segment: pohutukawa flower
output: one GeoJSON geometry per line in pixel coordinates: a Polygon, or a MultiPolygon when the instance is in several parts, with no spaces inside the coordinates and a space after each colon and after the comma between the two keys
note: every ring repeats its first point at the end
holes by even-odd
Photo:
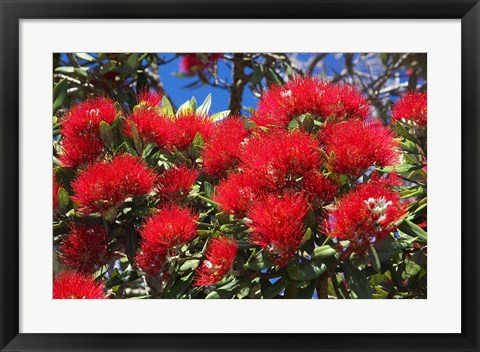
{"type": "Polygon", "coordinates": [[[208,245],[206,253],[206,260],[204,260],[201,266],[196,269],[196,276],[193,286],[206,286],[215,284],[219,281],[229,272],[233,265],[236,255],[238,247],[235,239],[223,236],[221,237],[213,238],[208,245]]]}
{"type": "Polygon", "coordinates": [[[59,257],[63,264],[75,270],[85,273],[90,273],[94,272],[107,263],[111,259],[112,255],[108,248],[108,239],[107,234],[103,226],[97,225],[86,226],[87,225],[73,225],[58,249],[59,257]]]}
{"type": "Polygon", "coordinates": [[[324,82],[315,77],[301,77],[299,76],[286,83],[285,86],[278,85],[270,87],[262,96],[259,102],[257,111],[252,118],[256,125],[265,127],[274,126],[286,127],[291,120],[303,114],[309,113],[317,118],[325,119],[330,117],[337,121],[351,118],[366,119],[370,113],[370,106],[367,100],[354,87],[347,85],[324,82]]]}
{"type": "Polygon", "coordinates": [[[67,167],[73,168],[83,164],[94,162],[99,157],[103,150],[103,144],[101,140],[99,126],[103,120],[110,125],[121,112],[117,108],[114,102],[107,98],[99,97],[84,101],[73,106],[66,116],[61,125],[60,131],[63,136],[62,143],[62,153],[58,159],[67,167]]]}
{"type": "Polygon", "coordinates": [[[240,157],[241,163],[240,168],[255,176],[253,182],[263,184],[267,187],[273,190],[285,187],[291,187],[295,185],[298,179],[320,167],[322,161],[320,148],[316,139],[306,133],[297,130],[293,131],[280,130],[268,133],[261,133],[255,137],[248,140],[240,157]]]}
{"type": "Polygon", "coordinates": [[[247,211],[262,190],[260,186],[254,183],[254,179],[251,175],[243,173],[237,173],[235,174],[229,174],[227,178],[220,181],[219,185],[216,188],[213,198],[215,202],[219,203],[223,212],[240,216],[244,216],[247,211]]]}
{"type": "Polygon", "coordinates": [[[213,132],[214,126],[208,117],[203,115],[198,115],[194,113],[184,113],[175,117],[171,122],[171,131],[168,145],[170,149],[175,148],[179,150],[183,150],[189,147],[192,143],[197,133],[200,133],[205,141],[208,140],[213,132]]]}
{"type": "Polygon", "coordinates": [[[236,117],[232,117],[220,122],[217,126],[211,137],[204,147],[202,155],[203,161],[203,169],[206,174],[213,176],[220,174],[223,174],[237,165],[242,143],[248,137],[249,133],[246,129],[241,118],[236,117]]]}
{"type": "Polygon", "coordinates": [[[188,168],[185,166],[170,168],[157,178],[157,185],[156,189],[162,201],[180,201],[187,197],[195,181],[199,175],[199,172],[192,168],[188,168]]]}
{"type": "Polygon", "coordinates": [[[309,201],[312,205],[319,206],[330,203],[334,200],[335,195],[337,195],[339,190],[338,184],[333,181],[325,176],[320,172],[312,172],[304,177],[302,184],[306,195],[309,201]]]}
{"type": "Polygon", "coordinates": [[[181,56],[180,61],[180,72],[187,74],[194,74],[199,73],[205,70],[205,69],[214,65],[214,63],[225,55],[222,53],[213,53],[209,54],[185,54],[181,56]]]}
{"type": "Polygon", "coordinates": [[[142,106],[151,107],[155,107],[159,105],[161,103],[162,99],[162,95],[160,92],[156,92],[152,90],[143,89],[138,93],[137,100],[139,105],[142,106]]]}
{"type": "Polygon", "coordinates": [[[66,168],[74,168],[98,161],[101,156],[105,146],[98,136],[91,135],[87,135],[82,137],[77,137],[79,136],[64,138],[62,141],[62,154],[58,156],[60,161],[66,168]]]}
{"type": "Polygon", "coordinates": [[[152,276],[157,276],[161,272],[166,260],[168,250],[163,243],[157,240],[142,240],[141,245],[141,251],[136,255],[135,260],[139,267],[147,273],[152,276]]]}
{"type": "Polygon", "coordinates": [[[274,259],[276,264],[280,266],[286,265],[298,249],[304,237],[305,229],[305,220],[309,207],[305,197],[301,194],[288,194],[282,197],[272,194],[267,196],[253,205],[248,213],[248,217],[251,221],[250,227],[252,228],[253,232],[251,236],[251,241],[267,250],[274,259]]]}
{"type": "Polygon", "coordinates": [[[72,188],[74,192],[73,200],[79,204],[79,211],[86,213],[105,212],[111,208],[119,206],[129,197],[146,195],[151,192],[154,186],[155,177],[152,171],[139,158],[124,154],[126,155],[116,156],[112,160],[103,162],[98,162],[89,166],[86,170],[81,172],[72,183],[72,188]]]}
{"type": "Polygon", "coordinates": [[[380,121],[366,122],[355,120],[350,120],[333,124],[329,124],[322,130],[320,138],[324,144],[327,155],[329,155],[329,165],[332,171],[342,174],[347,174],[359,176],[371,166],[384,166],[396,164],[399,155],[398,148],[398,143],[394,138],[393,132],[388,128],[382,125],[380,121]]]}
{"type": "Polygon", "coordinates": [[[61,187],[61,182],[58,182],[56,178],[56,174],[54,170],[53,172],[53,178],[52,176],[53,182],[53,207],[54,209],[57,208],[58,204],[58,194],[59,190],[61,187]]]}
{"type": "Polygon", "coordinates": [[[158,112],[156,109],[140,108],[135,110],[126,122],[124,126],[124,134],[132,138],[132,127],[131,122],[134,123],[143,139],[148,143],[155,143],[160,148],[164,148],[170,141],[173,129],[171,118],[158,112]]]}
{"type": "Polygon", "coordinates": [[[54,278],[53,285],[53,299],[106,299],[104,283],[99,282],[97,284],[92,276],[73,271],[62,271],[54,278]]]}
{"type": "MultiPolygon", "coordinates": [[[[140,234],[142,238],[142,243],[146,242],[162,244],[165,248],[170,248],[187,242],[193,239],[196,235],[196,221],[198,221],[198,215],[195,215],[190,209],[181,207],[177,205],[169,205],[161,209],[154,215],[147,220],[140,231],[140,234]]],[[[145,254],[145,249],[142,244],[142,249],[145,254]]]]}
{"type": "Polygon", "coordinates": [[[393,107],[392,112],[392,121],[394,122],[398,121],[408,125],[412,127],[423,127],[427,125],[427,92],[417,92],[413,91],[405,94],[397,101],[393,107]]]}
{"type": "Polygon", "coordinates": [[[406,206],[400,202],[399,194],[395,192],[384,182],[372,182],[360,185],[352,192],[341,198],[336,205],[336,208],[330,212],[329,218],[326,223],[326,231],[331,237],[343,240],[349,240],[354,251],[359,252],[365,251],[369,246],[383,239],[390,233],[396,230],[396,222],[400,220],[406,213],[406,206]]]}

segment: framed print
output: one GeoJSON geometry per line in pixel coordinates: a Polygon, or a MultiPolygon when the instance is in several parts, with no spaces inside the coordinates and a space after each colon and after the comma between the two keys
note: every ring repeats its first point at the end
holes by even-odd
{"type": "Polygon", "coordinates": [[[431,350],[478,351],[478,126],[480,6],[477,1],[387,1],[383,3],[356,1],[254,2],[237,1],[37,2],[2,1],[1,80],[1,193],[1,351],[52,350],[236,350],[431,350]]]}

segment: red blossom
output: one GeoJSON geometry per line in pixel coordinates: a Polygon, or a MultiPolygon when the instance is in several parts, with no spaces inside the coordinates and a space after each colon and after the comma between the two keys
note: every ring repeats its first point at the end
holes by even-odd
{"type": "Polygon", "coordinates": [[[355,120],[350,120],[333,124],[329,124],[322,130],[320,138],[325,146],[326,153],[330,156],[329,161],[331,170],[338,173],[359,176],[371,166],[383,166],[396,164],[398,156],[398,142],[395,141],[393,132],[388,128],[382,125],[380,121],[366,122],[355,120]]]}
{"type": "Polygon", "coordinates": [[[58,182],[56,178],[56,174],[54,170],[53,173],[53,178],[52,176],[53,182],[53,209],[57,208],[58,204],[58,194],[59,190],[61,187],[61,182],[58,182]]]}
{"type": "Polygon", "coordinates": [[[213,200],[218,203],[219,203],[223,212],[239,216],[243,216],[253,203],[254,200],[258,197],[258,193],[262,190],[254,187],[258,186],[253,181],[251,175],[243,173],[237,173],[235,174],[229,174],[227,178],[221,181],[217,187],[213,196],[213,200]]]}
{"type": "Polygon", "coordinates": [[[307,113],[312,115],[317,118],[325,119],[331,117],[335,120],[342,120],[352,118],[366,119],[370,113],[370,106],[367,101],[355,87],[344,84],[337,84],[324,82],[315,77],[302,77],[298,76],[286,83],[285,86],[277,85],[270,87],[262,96],[258,104],[258,108],[252,119],[258,126],[274,126],[287,127],[290,121],[294,118],[307,113]]]}
{"type": "Polygon", "coordinates": [[[272,194],[265,197],[253,205],[248,213],[248,217],[251,221],[250,227],[253,231],[251,238],[252,243],[262,246],[265,249],[275,258],[275,263],[280,266],[285,266],[298,249],[304,237],[305,229],[305,220],[309,207],[305,197],[301,194],[288,194],[282,197],[272,194]]]}
{"type": "Polygon", "coordinates": [[[222,53],[212,53],[210,54],[183,54],[180,59],[180,63],[179,67],[181,72],[187,74],[195,74],[201,72],[207,68],[212,66],[218,59],[223,58],[224,54],[222,53]]]}
{"type": "Polygon", "coordinates": [[[159,106],[162,100],[162,93],[151,90],[144,89],[139,92],[137,96],[137,100],[139,105],[145,105],[148,107],[154,107],[159,106]]]}
{"type": "Polygon", "coordinates": [[[112,255],[108,248],[108,239],[107,234],[103,226],[97,225],[87,226],[82,224],[78,226],[73,225],[69,233],[65,237],[58,249],[59,257],[63,264],[75,270],[86,273],[90,273],[94,272],[107,263],[111,259],[112,255]]]}
{"type": "Polygon", "coordinates": [[[341,198],[336,205],[335,209],[330,212],[329,218],[326,224],[326,231],[330,236],[343,240],[349,240],[354,251],[362,252],[368,249],[369,245],[383,239],[390,233],[396,230],[396,222],[400,220],[406,213],[406,206],[400,202],[399,194],[395,192],[384,182],[374,182],[359,185],[355,190],[341,198]]]}
{"type": "Polygon", "coordinates": [[[206,257],[201,266],[196,269],[196,277],[193,286],[206,286],[215,284],[223,278],[229,271],[233,265],[236,255],[238,247],[235,239],[223,236],[221,237],[213,238],[209,244],[205,255],[206,257]]]}
{"type": "Polygon", "coordinates": [[[240,156],[241,163],[240,168],[246,172],[254,176],[251,181],[257,185],[266,187],[272,190],[285,187],[293,187],[296,183],[298,179],[315,170],[321,166],[321,152],[317,140],[308,134],[298,130],[291,131],[283,130],[279,130],[268,133],[259,133],[256,137],[249,139],[245,146],[244,150],[240,156]]]}
{"type": "Polygon", "coordinates": [[[157,178],[157,185],[156,189],[158,194],[163,201],[178,201],[184,199],[189,193],[195,181],[199,175],[199,172],[192,168],[188,168],[185,166],[170,168],[157,178]]]}
{"type": "Polygon", "coordinates": [[[427,125],[427,91],[421,92],[411,91],[402,96],[395,104],[392,109],[392,121],[395,122],[399,121],[407,124],[412,127],[419,126],[423,127],[427,125]]]}
{"type": "Polygon", "coordinates": [[[62,271],[54,278],[53,285],[53,299],[106,299],[104,292],[105,288],[103,283],[96,283],[92,277],[75,271],[62,271]]]}
{"type": "Polygon", "coordinates": [[[141,251],[136,255],[135,260],[139,267],[147,273],[152,276],[157,276],[161,272],[165,262],[168,250],[162,242],[154,240],[142,240],[141,245],[141,251]]]}
{"type": "Polygon", "coordinates": [[[150,169],[139,159],[130,155],[115,156],[111,161],[102,162],[98,162],[89,166],[86,170],[81,172],[72,183],[72,188],[74,192],[72,199],[80,205],[80,211],[87,213],[92,213],[97,212],[104,213],[112,207],[116,207],[120,205],[129,197],[146,195],[153,189],[155,177],[150,169]]]}
{"type": "Polygon", "coordinates": [[[314,172],[305,176],[305,177],[302,181],[302,185],[305,191],[307,197],[312,205],[321,206],[325,204],[331,203],[334,199],[334,198],[338,193],[339,189],[339,185],[319,172],[314,172]]]}
{"type": "Polygon", "coordinates": [[[121,112],[116,106],[114,102],[108,98],[98,97],[81,102],[73,106],[62,122],[60,130],[63,137],[62,142],[62,153],[58,159],[67,167],[75,168],[80,165],[93,162],[99,157],[103,150],[103,144],[101,140],[99,126],[103,120],[110,125],[121,112]]]}
{"type": "Polygon", "coordinates": [[[140,134],[147,143],[155,143],[160,148],[164,148],[169,142],[173,131],[171,118],[156,111],[158,110],[146,108],[136,108],[130,117],[126,122],[124,126],[124,134],[133,138],[131,122],[135,124],[140,134]]]}
{"type": "Polygon", "coordinates": [[[171,248],[189,241],[193,239],[196,235],[196,221],[198,221],[198,216],[192,213],[191,209],[183,208],[177,205],[169,205],[160,209],[158,213],[149,218],[144,224],[140,232],[142,238],[142,242],[161,243],[166,248],[171,248]]]}
{"type": "Polygon", "coordinates": [[[211,137],[204,147],[202,155],[203,161],[203,169],[206,174],[213,176],[224,173],[228,170],[234,168],[238,162],[239,155],[243,141],[247,138],[249,134],[245,127],[241,118],[236,117],[232,117],[221,121],[217,126],[211,137]]]}
{"type": "Polygon", "coordinates": [[[98,161],[104,149],[104,144],[97,136],[91,135],[86,135],[84,136],[79,136],[64,138],[62,141],[62,153],[59,157],[59,161],[66,167],[71,168],[75,168],[85,164],[89,164],[98,161]]]}
{"type": "Polygon", "coordinates": [[[197,133],[200,133],[205,141],[208,140],[213,132],[214,128],[213,124],[207,116],[197,114],[189,112],[178,114],[171,122],[171,131],[168,146],[172,151],[174,147],[179,150],[185,150],[191,145],[197,133]]]}

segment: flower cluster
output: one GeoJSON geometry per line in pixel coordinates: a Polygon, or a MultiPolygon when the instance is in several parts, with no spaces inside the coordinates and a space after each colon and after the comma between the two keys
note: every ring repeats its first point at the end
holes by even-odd
{"type": "Polygon", "coordinates": [[[113,207],[114,208],[120,205],[129,197],[146,195],[153,189],[155,177],[150,169],[139,159],[130,155],[127,154],[114,157],[111,161],[103,161],[92,164],[85,170],[81,172],[72,183],[72,188],[74,192],[72,199],[78,203],[80,210],[86,213],[92,213],[97,212],[104,213],[113,207]]]}
{"type": "Polygon", "coordinates": [[[343,240],[349,240],[353,250],[360,252],[364,252],[369,246],[383,239],[390,233],[396,230],[396,223],[406,214],[406,206],[400,200],[399,195],[390,188],[386,182],[377,181],[373,181],[368,183],[359,185],[355,190],[339,199],[334,209],[329,213],[329,217],[326,224],[326,230],[331,237],[343,240]]]}
{"type": "Polygon", "coordinates": [[[218,60],[225,55],[222,53],[212,53],[208,54],[184,54],[181,56],[180,67],[180,71],[185,74],[191,74],[191,75],[203,72],[206,69],[213,66],[218,60]]]}
{"type": "Polygon", "coordinates": [[[92,277],[75,271],[62,271],[54,278],[53,285],[53,299],[102,299],[106,298],[104,284],[100,282],[96,283],[92,277]]]}
{"type": "Polygon", "coordinates": [[[198,171],[194,169],[190,169],[184,166],[176,167],[167,170],[157,178],[156,185],[157,183],[156,191],[162,202],[174,202],[183,200],[189,193],[195,181],[199,175],[198,171]]]}
{"type": "Polygon", "coordinates": [[[57,208],[58,204],[58,194],[59,190],[61,187],[61,183],[57,181],[55,171],[53,171],[53,178],[52,176],[53,182],[53,189],[52,187],[53,193],[53,209],[57,208]]]}
{"type": "Polygon", "coordinates": [[[257,110],[252,119],[258,126],[263,126],[267,127],[271,126],[286,127],[292,119],[304,114],[310,114],[323,120],[328,119],[332,119],[336,121],[347,119],[356,118],[363,120],[369,117],[371,108],[367,100],[353,86],[324,82],[314,77],[297,77],[290,81],[284,86],[273,86],[261,97],[257,110]]]}
{"type": "Polygon", "coordinates": [[[60,131],[63,137],[62,142],[62,153],[59,158],[62,164],[68,167],[73,168],[96,161],[101,154],[104,148],[103,143],[101,139],[99,126],[102,121],[111,124],[121,113],[113,101],[107,98],[93,98],[77,104],[69,111],[62,122],[60,131]]]}
{"type": "Polygon", "coordinates": [[[90,273],[94,272],[107,263],[111,259],[112,255],[108,247],[108,237],[104,227],[100,225],[89,225],[81,224],[80,226],[72,225],[70,232],[66,234],[64,239],[58,249],[59,257],[64,265],[81,272],[86,273],[90,273]]]}
{"type": "Polygon", "coordinates": [[[392,109],[392,121],[395,122],[399,121],[412,127],[425,127],[427,123],[427,91],[423,92],[408,92],[398,100],[395,104],[392,109]]]}
{"type": "Polygon", "coordinates": [[[238,247],[235,240],[224,236],[221,237],[213,238],[209,244],[205,255],[206,257],[201,266],[196,269],[196,276],[194,284],[196,286],[205,286],[212,285],[221,280],[229,271],[232,267],[235,259],[238,247]]]}
{"type": "Polygon", "coordinates": [[[196,236],[196,223],[198,216],[192,213],[190,209],[183,208],[177,205],[170,205],[160,209],[157,213],[145,221],[140,231],[141,239],[141,252],[137,255],[136,260],[140,267],[147,271],[152,275],[157,275],[162,269],[168,251],[173,251],[175,247],[191,240],[196,236]]]}

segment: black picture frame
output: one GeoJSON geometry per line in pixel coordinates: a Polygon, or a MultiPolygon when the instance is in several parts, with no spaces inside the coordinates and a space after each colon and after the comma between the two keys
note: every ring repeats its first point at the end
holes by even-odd
{"type": "MultiPolygon", "coordinates": [[[[479,174],[480,59],[480,5],[478,0],[291,0],[141,0],[111,1],[65,0],[0,0],[1,21],[0,66],[1,93],[0,98],[0,276],[0,351],[196,351],[322,351],[339,350],[348,351],[381,350],[390,351],[479,351],[479,239],[478,224],[479,174]],[[461,162],[462,184],[462,214],[461,218],[462,238],[462,305],[462,332],[458,334],[219,334],[26,334],[19,333],[19,135],[19,19],[54,19],[58,18],[70,19],[81,18],[133,18],[140,19],[163,18],[384,18],[448,18],[461,19],[462,107],[462,158],[461,162]]],[[[382,316],[378,324],[390,323],[388,317],[382,316]]],[[[292,324],[286,316],[285,324],[292,324]]]]}

